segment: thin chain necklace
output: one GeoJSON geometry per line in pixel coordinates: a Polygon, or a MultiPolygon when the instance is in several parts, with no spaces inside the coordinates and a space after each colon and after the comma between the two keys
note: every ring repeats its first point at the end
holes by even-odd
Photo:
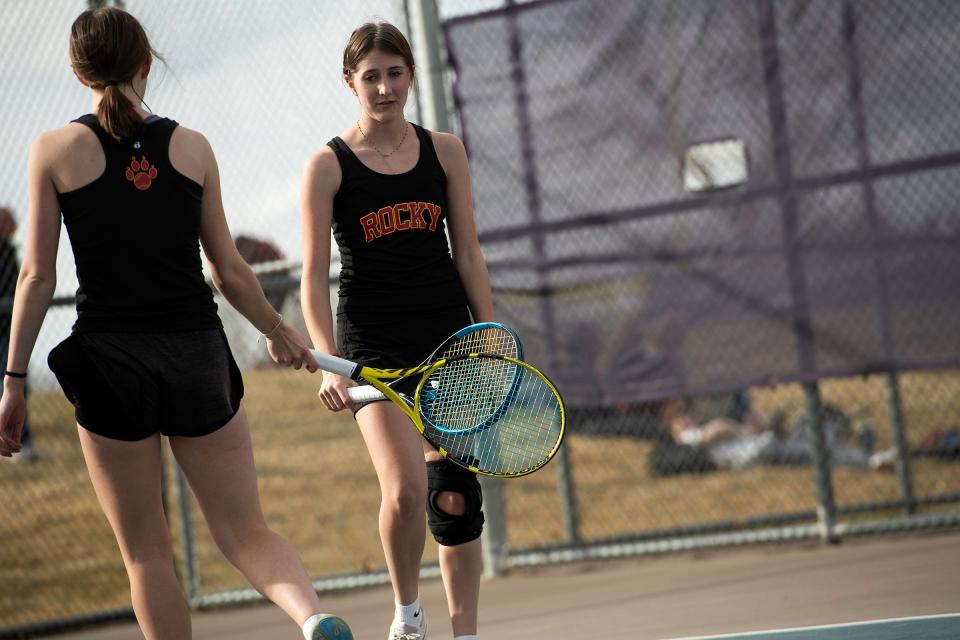
{"type": "Polygon", "coordinates": [[[368,145],[381,156],[384,160],[400,149],[404,142],[410,126],[405,121],[404,131],[400,141],[394,149],[388,153],[385,154],[376,147],[365,134],[358,119],[356,124],[360,133],[368,145]]]}

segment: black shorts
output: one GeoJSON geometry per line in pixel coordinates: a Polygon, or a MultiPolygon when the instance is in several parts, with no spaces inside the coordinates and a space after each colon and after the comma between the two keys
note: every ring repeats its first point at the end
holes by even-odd
{"type": "Polygon", "coordinates": [[[369,366],[379,368],[400,368],[418,365],[425,359],[447,338],[472,322],[469,310],[465,305],[436,311],[402,314],[383,311],[374,313],[340,312],[337,316],[337,345],[344,358],[369,366]]]}
{"type": "Polygon", "coordinates": [[[73,334],[54,348],[49,355],[48,362],[68,399],[75,406],[77,423],[89,431],[113,439],[129,441],[141,440],[159,432],[164,435],[197,437],[212,433],[230,421],[239,409],[244,390],[241,376],[222,329],[205,329],[194,331],[163,333],[89,333],[73,334]]]}
{"type": "MultiPolygon", "coordinates": [[[[400,368],[416,366],[429,356],[446,339],[472,322],[468,306],[458,306],[428,313],[394,314],[388,312],[368,313],[337,313],[337,345],[344,358],[369,366],[379,368],[400,368]]],[[[419,380],[411,379],[393,386],[397,390],[412,396],[419,380]]]]}

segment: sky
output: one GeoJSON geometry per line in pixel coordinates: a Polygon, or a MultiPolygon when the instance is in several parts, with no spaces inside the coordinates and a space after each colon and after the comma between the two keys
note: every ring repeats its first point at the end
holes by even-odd
{"type": "MultiPolygon", "coordinates": [[[[251,234],[274,242],[290,259],[299,260],[301,254],[299,230],[299,192],[302,169],[308,157],[351,125],[358,115],[355,99],[340,80],[342,49],[354,27],[369,19],[384,19],[405,28],[404,6],[400,0],[203,0],[126,0],[125,7],[141,21],[153,46],[167,62],[153,68],[144,100],[152,111],[203,133],[211,141],[220,167],[224,204],[233,234],[251,234]]],[[[68,64],[69,25],[87,5],[86,0],[0,0],[0,157],[0,203],[11,207],[21,224],[13,243],[22,248],[27,212],[26,169],[29,146],[38,133],[59,127],[90,110],[90,92],[75,79],[68,64]]],[[[36,354],[43,354],[67,334],[75,316],[73,309],[52,309],[39,340],[36,354]]],[[[62,232],[58,263],[57,295],[71,295],[77,287],[67,234],[62,232]]],[[[440,3],[441,18],[502,6],[502,0],[446,0],[440,3]]],[[[413,95],[407,106],[407,118],[416,120],[416,101],[413,95]]]]}
{"type": "MultiPolygon", "coordinates": [[[[301,171],[307,157],[348,126],[357,111],[352,97],[339,79],[339,60],[350,31],[363,20],[377,17],[403,23],[402,6],[392,1],[343,3],[288,0],[282,3],[243,1],[191,2],[187,1],[127,0],[126,6],[144,25],[155,49],[167,60],[152,71],[144,101],[156,113],[174,118],[183,125],[201,131],[211,141],[220,165],[225,207],[234,233],[253,233],[275,241],[288,256],[299,255],[298,194],[301,171]]],[[[19,216],[26,215],[25,172],[29,143],[41,131],[55,128],[90,110],[90,91],[76,81],[68,67],[67,44],[70,24],[86,3],[74,0],[47,0],[28,2],[3,0],[0,33],[1,86],[0,117],[7,125],[1,135],[0,200],[11,204],[19,216]]]]}

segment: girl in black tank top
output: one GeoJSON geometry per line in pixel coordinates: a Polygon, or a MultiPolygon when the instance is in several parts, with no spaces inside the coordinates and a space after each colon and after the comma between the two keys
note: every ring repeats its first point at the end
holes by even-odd
{"type": "Polygon", "coordinates": [[[420,143],[420,152],[413,168],[400,174],[378,173],[363,163],[339,136],[328,143],[336,155],[341,171],[340,186],[333,201],[332,231],[340,251],[341,263],[337,324],[339,349],[346,357],[380,367],[399,367],[421,361],[447,336],[471,322],[466,295],[450,254],[446,233],[447,198],[445,173],[437,157],[430,134],[418,125],[410,124],[420,143]]]}
{"type": "MultiPolygon", "coordinates": [[[[428,131],[405,120],[403,112],[415,68],[409,44],[394,25],[368,22],[354,31],[343,54],[344,81],[359,101],[359,120],[308,160],[303,183],[304,268],[301,299],[307,326],[316,349],[378,367],[414,366],[430,354],[442,340],[470,323],[494,320],[487,272],[474,225],[468,163],[462,142],[453,135],[428,131]],[[328,285],[332,233],[340,253],[341,269],[335,334],[328,285]]],[[[439,545],[446,591],[451,597],[455,640],[475,640],[481,564],[482,498],[477,477],[447,462],[421,438],[404,414],[389,402],[372,403],[359,408],[351,405],[346,390],[354,382],[325,372],[319,396],[327,410],[353,409],[377,473],[382,493],[379,528],[394,588],[395,613],[388,638],[426,638],[426,617],[419,607],[418,578],[425,528],[424,517],[405,506],[412,502],[425,503],[430,530],[439,545]]]]}
{"type": "Polygon", "coordinates": [[[167,118],[148,116],[136,131],[135,140],[119,142],[99,124],[96,115],[88,114],[73,121],[85,125],[98,137],[105,159],[105,169],[98,179],[74,190],[57,194],[64,222],[73,249],[79,283],[75,333],[98,331],[141,332],[169,332],[222,327],[211,290],[203,278],[199,242],[203,187],[175,169],[169,159],[170,140],[178,124],[167,118]],[[141,242],[138,238],[150,238],[151,242],[141,242]]]}
{"type": "Polygon", "coordinates": [[[242,409],[243,383],[225,336],[200,261],[201,238],[215,282],[229,303],[261,331],[275,362],[316,370],[303,337],[270,306],[251,268],[239,257],[224,216],[214,155],[200,134],[179,127],[173,120],[148,116],[141,103],[154,54],[141,26],[132,16],[112,6],[82,12],[71,27],[70,52],[73,71],[92,92],[94,112],[34,141],[29,165],[30,227],[15,298],[0,415],[0,457],[18,453],[25,411],[24,383],[33,348],[54,291],[61,214],[73,248],[79,284],[75,331],[52,350],[48,362],[75,410],[82,450],[99,500],[123,552],[136,616],[149,638],[191,638],[189,609],[181,591],[161,500],[161,435],[169,435],[170,445],[206,515],[209,528],[230,560],[260,592],[274,599],[301,628],[307,640],[353,640],[349,628],[338,617],[323,614],[315,590],[294,548],[263,524],[247,419],[242,409]]]}

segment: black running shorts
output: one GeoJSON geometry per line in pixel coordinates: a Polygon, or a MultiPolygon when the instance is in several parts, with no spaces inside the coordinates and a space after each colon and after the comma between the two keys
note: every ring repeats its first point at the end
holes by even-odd
{"type": "MultiPolygon", "coordinates": [[[[337,344],[344,358],[375,368],[404,368],[419,365],[446,339],[472,322],[469,310],[465,305],[427,313],[396,314],[384,312],[374,313],[337,313],[337,344]]],[[[413,378],[392,386],[397,390],[412,397],[420,378],[413,378]]]]}
{"type": "Polygon", "coordinates": [[[467,306],[458,306],[429,312],[391,313],[386,310],[373,313],[337,313],[337,344],[344,358],[375,368],[399,368],[416,366],[431,354],[445,339],[471,323],[471,317],[467,306]]]}
{"type": "Polygon", "coordinates": [[[166,333],[87,333],[73,334],[54,348],[49,355],[48,364],[56,376],[67,398],[74,404],[77,422],[88,431],[113,439],[129,441],[141,440],[159,432],[164,435],[196,437],[210,434],[229,422],[239,409],[244,389],[241,375],[222,329],[206,329],[193,331],[166,333]]]}

